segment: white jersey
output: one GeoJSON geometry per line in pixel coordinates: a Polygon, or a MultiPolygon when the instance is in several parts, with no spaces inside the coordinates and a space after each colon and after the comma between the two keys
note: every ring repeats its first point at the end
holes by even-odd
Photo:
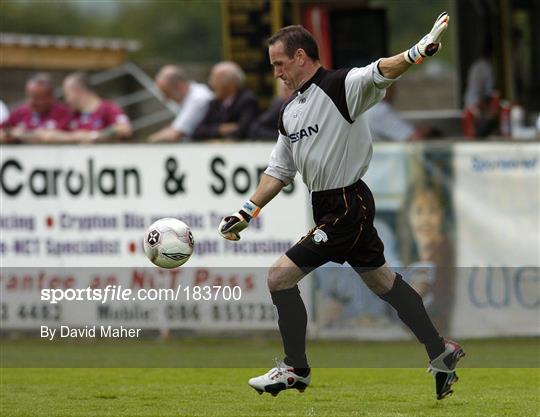
{"type": "Polygon", "coordinates": [[[188,93],[181,104],[175,104],[178,108],[178,112],[176,117],[171,124],[172,128],[181,133],[187,138],[190,138],[196,128],[202,120],[206,113],[210,102],[213,98],[213,93],[206,85],[194,82],[190,82],[188,93]]]}
{"type": "Polygon", "coordinates": [[[304,181],[310,191],[319,191],[343,187],[357,182],[367,170],[372,154],[372,141],[368,125],[362,113],[378,102],[384,97],[385,89],[395,80],[386,78],[381,75],[376,62],[365,67],[330,71],[320,67],[313,77],[308,81],[284,104],[280,115],[278,140],[272,152],[266,174],[278,179],[288,185],[299,171],[304,181]]]}

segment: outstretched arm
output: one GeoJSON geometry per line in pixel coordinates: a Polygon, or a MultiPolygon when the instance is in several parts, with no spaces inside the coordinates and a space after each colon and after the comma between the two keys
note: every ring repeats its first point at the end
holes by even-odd
{"type": "Polygon", "coordinates": [[[445,11],[437,18],[431,31],[426,35],[416,44],[408,50],[400,54],[387,58],[382,58],[379,62],[379,70],[384,77],[393,79],[398,77],[410,68],[411,64],[419,64],[428,56],[433,56],[441,48],[441,44],[440,40],[445,30],[447,29],[450,17],[445,11]]]}
{"type": "Polygon", "coordinates": [[[406,61],[402,53],[401,53],[392,57],[384,58],[380,59],[378,64],[378,68],[381,74],[386,78],[393,79],[397,78],[409,69],[413,65],[406,61]]]}

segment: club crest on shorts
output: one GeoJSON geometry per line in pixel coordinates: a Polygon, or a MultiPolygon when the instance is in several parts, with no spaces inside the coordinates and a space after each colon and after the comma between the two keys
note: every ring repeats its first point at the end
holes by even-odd
{"type": "Polygon", "coordinates": [[[312,239],[315,244],[318,244],[325,243],[328,241],[328,237],[326,233],[323,230],[319,229],[315,229],[315,230],[313,233],[312,239]]]}

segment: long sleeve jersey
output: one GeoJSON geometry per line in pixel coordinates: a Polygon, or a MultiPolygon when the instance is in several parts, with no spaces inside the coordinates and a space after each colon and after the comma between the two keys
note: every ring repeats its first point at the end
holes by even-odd
{"type": "Polygon", "coordinates": [[[378,61],[365,67],[330,71],[321,67],[283,106],[280,115],[278,140],[271,154],[269,164],[264,172],[288,185],[299,171],[309,190],[318,191],[338,188],[352,184],[359,180],[367,171],[372,155],[372,141],[367,122],[363,116],[364,112],[383,98],[387,87],[395,80],[386,78],[378,70],[378,61]]]}

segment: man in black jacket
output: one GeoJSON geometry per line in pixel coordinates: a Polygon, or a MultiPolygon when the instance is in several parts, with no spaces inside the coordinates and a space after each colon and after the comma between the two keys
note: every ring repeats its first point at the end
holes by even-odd
{"type": "Polygon", "coordinates": [[[245,75],[241,68],[234,62],[226,61],[217,64],[212,68],[209,79],[209,84],[215,95],[215,99],[211,101],[205,116],[193,134],[193,138],[197,141],[222,138],[243,139],[247,137],[248,128],[259,113],[258,103],[253,92],[244,88],[245,75]]]}

